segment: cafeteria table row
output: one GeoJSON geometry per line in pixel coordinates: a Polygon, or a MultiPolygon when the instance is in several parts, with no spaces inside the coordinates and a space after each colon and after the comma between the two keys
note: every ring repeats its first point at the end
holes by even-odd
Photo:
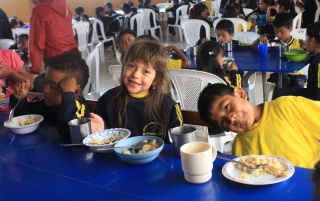
{"type": "MultiPolygon", "coordinates": [[[[8,114],[0,113],[0,201],[23,200],[44,200],[48,201],[53,200],[117,200],[157,200],[161,201],[172,200],[255,200],[282,200],[313,200],[313,185],[311,178],[313,170],[304,168],[296,167],[293,176],[289,179],[276,184],[266,185],[246,185],[229,180],[222,175],[222,169],[226,161],[216,158],[212,172],[212,179],[202,184],[191,184],[185,181],[181,165],[181,159],[175,156],[172,144],[166,144],[158,157],[150,163],[141,165],[133,165],[123,162],[114,152],[102,154],[93,152],[86,146],[72,147],[64,147],[59,145],[63,143],[70,143],[70,139],[65,139],[59,136],[55,127],[46,121],[42,122],[37,130],[27,135],[16,135],[7,128],[3,127],[3,122],[8,119],[8,114]]],[[[219,153],[218,155],[233,158],[233,156],[219,153]]]]}

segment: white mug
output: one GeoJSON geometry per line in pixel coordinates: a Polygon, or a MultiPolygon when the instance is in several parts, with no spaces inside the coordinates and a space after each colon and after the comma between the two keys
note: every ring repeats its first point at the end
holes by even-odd
{"type": "Polygon", "coordinates": [[[213,163],[217,155],[217,151],[215,147],[206,142],[191,142],[181,146],[180,151],[182,164],[182,168],[184,173],[184,177],[188,182],[197,184],[204,183],[210,180],[212,176],[213,163]]]}

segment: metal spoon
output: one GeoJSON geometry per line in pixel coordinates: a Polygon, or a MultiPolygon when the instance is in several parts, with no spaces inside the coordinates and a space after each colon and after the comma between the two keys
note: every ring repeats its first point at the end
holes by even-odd
{"type": "Polygon", "coordinates": [[[14,115],[14,112],[20,101],[22,96],[22,94],[21,92],[17,103],[14,108],[10,111],[8,123],[11,122],[14,115]]]}
{"type": "Polygon", "coordinates": [[[224,160],[228,160],[227,161],[239,164],[248,168],[248,170],[255,170],[260,168],[263,167],[267,166],[269,164],[263,164],[252,166],[250,166],[244,163],[234,160],[224,157],[218,156],[216,157],[224,160]]]}

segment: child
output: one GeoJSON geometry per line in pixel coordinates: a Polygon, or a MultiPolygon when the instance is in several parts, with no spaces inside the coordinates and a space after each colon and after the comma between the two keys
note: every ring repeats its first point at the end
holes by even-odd
{"type": "Polygon", "coordinates": [[[77,6],[75,9],[76,17],[73,19],[79,22],[81,18],[81,17],[84,13],[84,8],[80,6],[77,6]]]}
{"type": "Polygon", "coordinates": [[[223,84],[209,84],[201,93],[198,102],[198,110],[202,120],[212,125],[228,131],[233,131],[238,133],[233,142],[232,155],[241,156],[253,154],[276,155],[288,159],[293,165],[308,168],[313,168],[316,163],[320,158],[319,146],[320,134],[320,125],[318,121],[320,117],[320,102],[307,99],[303,97],[282,97],[270,102],[266,102],[263,106],[254,106],[247,101],[247,96],[243,89],[238,87],[232,88],[223,84]]]}
{"type": "Polygon", "coordinates": [[[81,15],[81,20],[79,21],[84,22],[89,22],[89,26],[88,39],[88,43],[91,43],[92,41],[93,27],[93,26],[89,19],[89,16],[85,14],[81,15]]]}
{"type": "Polygon", "coordinates": [[[279,13],[283,12],[287,12],[291,14],[292,18],[294,18],[297,14],[295,10],[294,2],[291,0],[278,0],[277,3],[277,12],[279,13]]]}
{"type": "Polygon", "coordinates": [[[320,72],[319,67],[320,69],[320,32],[319,34],[320,26],[320,22],[316,22],[311,24],[310,24],[307,29],[306,36],[306,44],[305,44],[308,52],[312,53],[314,55],[307,61],[310,63],[308,71],[307,88],[293,88],[293,87],[277,89],[274,91],[273,98],[274,99],[281,96],[286,96],[290,95],[299,96],[303,96],[310,99],[315,100],[320,100],[320,80],[319,76],[318,76],[320,72]]]}
{"type": "Polygon", "coordinates": [[[134,41],[135,41],[136,37],[137,37],[136,32],[130,29],[124,29],[120,31],[117,37],[117,43],[119,46],[119,48],[117,50],[121,55],[119,59],[118,59],[121,64],[123,59],[123,58],[126,52],[129,47],[130,44],[134,41]]]}
{"type": "Polygon", "coordinates": [[[168,129],[182,125],[182,119],[179,107],[169,96],[163,93],[163,84],[165,80],[169,84],[168,74],[166,66],[167,56],[165,48],[161,46],[158,42],[144,40],[140,40],[133,43],[129,48],[124,58],[122,66],[122,74],[120,86],[107,91],[98,101],[95,112],[97,114],[91,114],[93,132],[102,130],[106,128],[128,128],[131,132],[131,136],[150,135],[158,136],[164,139],[168,143],[168,138],[166,134],[168,129]]]}
{"type": "Polygon", "coordinates": [[[251,44],[247,43],[245,43],[235,40],[232,39],[234,35],[234,27],[233,23],[229,20],[225,19],[221,19],[217,24],[215,30],[217,43],[218,41],[219,43],[232,41],[232,46],[233,50],[240,49],[248,49],[252,47],[251,44]]]}
{"type": "MultiPolygon", "coordinates": [[[[174,17],[169,17],[168,20],[168,24],[170,24],[174,25],[176,21],[176,18],[180,16],[176,16],[176,11],[181,5],[179,4],[179,0],[173,0],[173,6],[167,9],[166,8],[166,12],[171,12],[173,16],[174,17]]],[[[174,37],[175,35],[176,34],[174,29],[173,27],[169,27],[169,33],[173,35],[174,37]]]]}
{"type": "Polygon", "coordinates": [[[105,3],[104,6],[105,12],[107,17],[108,16],[118,16],[118,14],[114,11],[113,6],[113,4],[109,1],[105,3]]]}
{"type": "MultiPolygon", "coordinates": [[[[132,12],[132,11],[131,7],[129,3],[123,3],[121,7],[125,15],[123,21],[123,25],[122,29],[130,29],[130,22],[131,18],[137,13],[132,12]]],[[[134,27],[133,30],[136,31],[137,31],[137,26],[136,24],[132,26],[134,27]]]]}
{"type": "MultiPolygon", "coordinates": [[[[190,10],[189,17],[189,19],[199,19],[204,21],[208,23],[211,28],[213,27],[213,25],[212,21],[208,19],[208,10],[205,4],[201,3],[197,3],[199,4],[195,4],[190,10]]],[[[206,38],[205,29],[204,27],[201,27],[200,32],[200,39],[202,39],[206,38]]]]}
{"type": "Polygon", "coordinates": [[[0,112],[4,112],[8,113],[9,111],[9,96],[13,93],[14,89],[14,84],[17,82],[25,81],[28,77],[28,73],[27,72],[23,66],[24,64],[22,60],[20,58],[18,54],[11,50],[6,50],[0,49],[0,112]]]}
{"type": "Polygon", "coordinates": [[[38,114],[43,115],[46,120],[56,123],[58,127],[59,134],[63,136],[70,136],[68,122],[73,119],[78,118],[88,117],[91,110],[91,107],[87,104],[85,99],[80,94],[88,82],[89,74],[89,70],[84,59],[82,59],[78,53],[65,53],[64,54],[54,57],[48,64],[45,75],[46,79],[44,89],[44,99],[40,101],[28,102],[26,97],[29,91],[30,84],[30,80],[16,84],[14,90],[14,94],[10,96],[10,105],[12,109],[17,103],[20,96],[22,97],[15,111],[15,116],[30,114],[38,114]]]}
{"type": "MultiPolygon", "coordinates": [[[[281,46],[285,45],[290,46],[290,49],[301,49],[300,44],[302,44],[302,41],[294,38],[290,35],[291,30],[292,32],[293,20],[291,14],[286,12],[282,12],[284,13],[278,13],[275,18],[273,22],[273,26],[275,31],[276,38],[272,40],[269,41],[267,37],[263,36],[262,36],[254,42],[253,46],[257,47],[258,43],[273,43],[276,45],[281,46]]],[[[304,75],[302,71],[298,71],[297,73],[282,73],[283,87],[293,87],[304,88],[307,79],[306,75],[304,75]]],[[[278,82],[278,74],[276,73],[272,73],[267,81],[277,84],[278,82]]]]}
{"type": "Polygon", "coordinates": [[[235,63],[232,64],[231,67],[227,68],[223,68],[223,62],[224,62],[223,58],[224,50],[222,46],[219,43],[211,41],[206,41],[208,42],[203,43],[200,45],[196,59],[197,70],[199,70],[211,73],[218,76],[222,79],[229,85],[233,87],[237,87],[237,86],[241,87],[241,77],[239,73],[238,75],[238,69],[235,63]]]}

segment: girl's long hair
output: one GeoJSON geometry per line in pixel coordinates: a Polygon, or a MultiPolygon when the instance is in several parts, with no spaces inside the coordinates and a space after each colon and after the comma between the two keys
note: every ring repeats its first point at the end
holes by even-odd
{"type": "MultiPolygon", "coordinates": [[[[145,110],[146,115],[147,115],[155,119],[155,120],[160,126],[160,133],[162,133],[164,140],[166,135],[169,118],[167,110],[164,106],[164,101],[163,82],[170,83],[169,80],[168,71],[166,66],[167,58],[167,53],[164,47],[156,41],[145,40],[141,39],[142,40],[138,40],[131,44],[124,57],[121,74],[122,76],[127,62],[136,61],[141,62],[145,64],[150,64],[154,67],[156,71],[155,80],[156,85],[155,90],[152,85],[149,90],[149,94],[143,99],[146,105],[145,110]]],[[[130,101],[130,96],[128,91],[124,84],[121,75],[120,85],[114,99],[117,105],[117,117],[119,125],[117,126],[125,128],[127,124],[127,113],[126,109],[128,104],[130,101]]]]}
{"type": "Polygon", "coordinates": [[[199,4],[195,4],[190,10],[189,17],[189,19],[201,19],[201,12],[202,12],[207,9],[206,5],[202,3],[197,3],[199,4]]]}
{"type": "Polygon", "coordinates": [[[217,57],[220,53],[224,51],[223,47],[217,42],[212,41],[208,41],[201,44],[197,53],[196,60],[197,70],[199,70],[207,72],[214,74],[223,74],[224,72],[217,59],[217,57]]]}

